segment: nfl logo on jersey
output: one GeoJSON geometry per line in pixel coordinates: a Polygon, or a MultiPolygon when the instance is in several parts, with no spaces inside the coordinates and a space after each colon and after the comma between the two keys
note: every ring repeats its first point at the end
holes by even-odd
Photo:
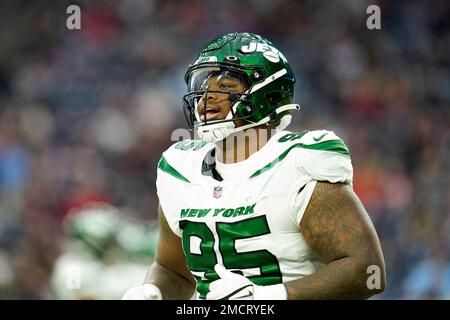
{"type": "Polygon", "coordinates": [[[215,187],[214,188],[213,193],[213,197],[216,198],[220,198],[222,194],[222,190],[223,188],[219,186],[215,187]]]}

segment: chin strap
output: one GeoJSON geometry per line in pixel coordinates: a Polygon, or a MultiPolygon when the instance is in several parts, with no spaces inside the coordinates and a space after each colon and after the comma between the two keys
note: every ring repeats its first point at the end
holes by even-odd
{"type": "MultiPolygon", "coordinates": [[[[207,142],[214,143],[223,140],[231,134],[251,128],[265,124],[272,120],[271,116],[267,116],[259,121],[242,126],[236,128],[233,121],[207,125],[198,127],[198,134],[201,139],[207,142]]],[[[280,124],[276,127],[277,131],[282,131],[290,124],[292,117],[291,115],[284,115],[280,120],[280,124]]],[[[300,106],[297,104],[289,104],[278,107],[275,111],[277,115],[283,112],[290,110],[299,110],[300,106]]]]}

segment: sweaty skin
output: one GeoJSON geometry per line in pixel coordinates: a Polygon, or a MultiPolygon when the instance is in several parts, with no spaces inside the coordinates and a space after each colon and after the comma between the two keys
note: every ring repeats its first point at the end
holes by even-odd
{"type": "MultiPolygon", "coordinates": [[[[246,90],[245,83],[241,80],[227,76],[212,76],[204,81],[209,91],[203,95],[199,101],[198,109],[199,115],[201,120],[216,120],[225,119],[231,110],[231,103],[228,92],[236,92],[241,93],[246,90]]],[[[246,160],[251,155],[264,146],[271,137],[273,126],[261,125],[231,135],[222,141],[216,142],[216,156],[217,160],[223,163],[234,163],[246,160]],[[236,141],[243,141],[243,143],[236,143],[236,141]]],[[[247,123],[242,120],[235,120],[236,127],[242,126],[247,123]]]]}
{"type": "Polygon", "coordinates": [[[286,283],[289,299],[364,299],[383,291],[385,287],[385,266],[380,244],[375,230],[361,202],[349,185],[318,182],[311,198],[300,225],[304,239],[320,260],[326,264],[323,268],[304,278],[292,281],[286,283]],[[368,274],[367,269],[371,265],[379,266],[381,273],[380,288],[369,289],[367,285],[368,274]]]}
{"type": "MultiPolygon", "coordinates": [[[[229,99],[229,94],[225,92],[235,92],[240,93],[244,92],[246,88],[244,82],[238,79],[226,76],[213,76],[205,80],[208,91],[199,100],[198,110],[201,120],[211,120],[225,119],[231,108],[231,103],[229,99]]],[[[237,127],[243,123],[236,123],[237,127]]]]}

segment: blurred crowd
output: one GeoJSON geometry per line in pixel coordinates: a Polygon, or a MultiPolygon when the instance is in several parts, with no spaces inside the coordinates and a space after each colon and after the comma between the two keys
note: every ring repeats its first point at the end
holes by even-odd
{"type": "Polygon", "coordinates": [[[303,109],[295,114],[290,130],[330,129],[335,131],[349,146],[354,167],[354,187],[369,212],[380,237],[385,256],[388,279],[386,291],[375,299],[450,299],[450,1],[361,1],[343,0],[333,1],[243,0],[237,1],[163,0],[29,1],[0,1],[0,299],[58,299],[51,281],[56,261],[66,250],[71,237],[63,227],[63,222],[70,211],[90,203],[109,203],[129,218],[146,223],[157,219],[157,201],[155,189],[156,166],[162,151],[173,143],[170,139],[173,129],[186,127],[180,100],[186,90],[183,78],[185,70],[208,40],[222,34],[237,31],[253,32],[271,39],[286,56],[296,74],[296,101],[303,109]],[[77,3],[81,9],[81,30],[68,30],[66,7],[77,3]],[[381,30],[368,30],[366,7],[377,3],[381,9],[381,30]]]}

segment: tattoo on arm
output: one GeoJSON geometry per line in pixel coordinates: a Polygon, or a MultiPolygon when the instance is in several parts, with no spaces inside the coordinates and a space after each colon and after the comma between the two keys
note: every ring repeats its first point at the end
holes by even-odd
{"type": "Polygon", "coordinates": [[[368,278],[367,269],[368,265],[378,265],[382,271],[384,281],[384,262],[378,238],[374,228],[362,204],[349,185],[333,184],[322,182],[318,182],[300,225],[303,236],[318,260],[322,261],[326,265],[309,276],[286,283],[289,299],[351,299],[366,298],[380,291],[367,289],[366,282],[368,278]]]}

